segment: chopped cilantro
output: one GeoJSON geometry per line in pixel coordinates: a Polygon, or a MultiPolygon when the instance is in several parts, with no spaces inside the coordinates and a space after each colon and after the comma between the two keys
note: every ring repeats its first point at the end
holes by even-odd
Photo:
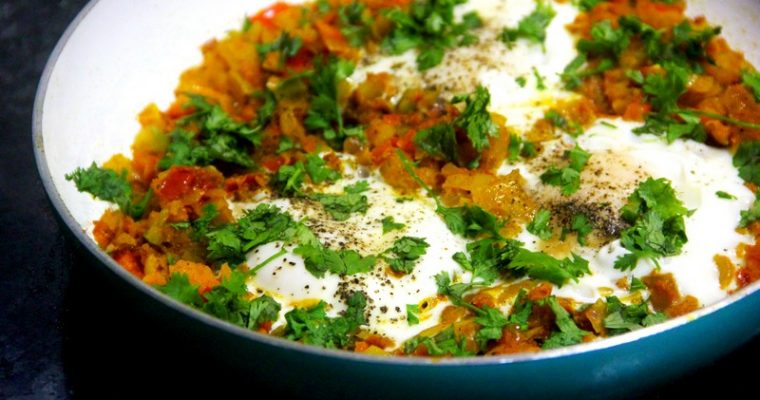
{"type": "Polygon", "coordinates": [[[304,165],[300,161],[292,165],[282,165],[269,183],[276,192],[283,196],[293,196],[302,194],[302,188],[306,172],[304,165]]]}
{"type": "Polygon", "coordinates": [[[341,32],[348,42],[353,47],[361,47],[366,41],[371,34],[371,29],[373,22],[371,15],[367,11],[366,5],[355,0],[353,3],[342,5],[338,8],[338,14],[341,32]]]}
{"type": "Polygon", "coordinates": [[[533,220],[527,225],[527,231],[543,240],[547,240],[551,239],[552,235],[552,230],[550,226],[551,216],[551,211],[544,209],[540,209],[534,216],[533,220]]]}
{"type": "Polygon", "coordinates": [[[733,157],[733,165],[738,169],[740,177],[744,180],[752,183],[756,185],[760,185],[760,140],[749,140],[740,143],[733,157]]]}
{"type": "Polygon", "coordinates": [[[569,121],[561,114],[557,111],[552,109],[546,112],[544,116],[545,119],[550,122],[553,126],[562,130],[574,137],[576,137],[583,134],[583,129],[580,124],[574,121],[569,121]]]}
{"type": "Polygon", "coordinates": [[[509,263],[508,268],[514,272],[527,274],[531,278],[550,282],[560,287],[572,280],[577,282],[578,278],[586,274],[590,274],[588,267],[588,261],[573,253],[571,258],[566,258],[562,260],[557,259],[543,252],[534,252],[521,248],[517,252],[513,259],[509,263]]]}
{"type": "Polygon", "coordinates": [[[731,200],[735,200],[738,198],[737,197],[731,194],[724,191],[718,191],[714,194],[716,194],[716,196],[722,199],[731,200]]]}
{"type": "Polygon", "coordinates": [[[537,0],[535,10],[519,21],[517,28],[506,28],[500,33],[499,39],[511,47],[513,43],[519,39],[523,39],[543,45],[546,39],[546,31],[551,22],[556,15],[556,13],[549,2],[545,2],[542,0],[537,0]]]}
{"type": "Polygon", "coordinates": [[[539,73],[538,69],[534,66],[532,69],[533,74],[536,80],[536,86],[537,90],[541,91],[546,89],[547,88],[545,84],[545,78],[539,73]]]}
{"type": "Polygon", "coordinates": [[[606,2],[606,0],[573,0],[573,4],[577,7],[582,11],[586,11],[587,12],[593,10],[597,5],[601,3],[606,2]]]}
{"type": "Polygon", "coordinates": [[[471,283],[483,284],[487,285],[492,283],[499,277],[499,270],[507,268],[508,264],[515,256],[523,244],[514,240],[509,240],[488,238],[484,238],[467,244],[467,255],[461,252],[454,253],[453,258],[463,269],[472,273],[471,283]]]}
{"type": "Polygon", "coordinates": [[[434,157],[439,157],[447,161],[459,163],[459,144],[457,143],[456,132],[453,126],[449,124],[439,124],[426,129],[420,130],[415,136],[413,140],[416,146],[430,155],[434,157]]]}
{"type": "Polygon", "coordinates": [[[570,90],[574,90],[581,86],[583,80],[587,77],[599,74],[610,69],[614,68],[614,62],[609,59],[602,59],[594,68],[583,68],[587,63],[587,58],[584,54],[580,54],[566,66],[560,76],[565,85],[565,89],[570,90]]]}
{"type": "Polygon", "coordinates": [[[742,83],[749,88],[754,97],[757,102],[760,102],[760,73],[754,71],[744,70],[741,75],[742,79],[742,83]]]}
{"type": "Polygon", "coordinates": [[[133,189],[127,179],[127,171],[125,170],[120,174],[113,170],[99,167],[93,162],[87,169],[79,168],[75,169],[72,173],[65,175],[65,179],[69,181],[73,181],[78,191],[89,193],[101,200],[111,202],[117,204],[121,211],[134,218],[139,218],[143,215],[152,196],[152,191],[149,190],[138,202],[134,198],[133,189]]]}
{"type": "Polygon", "coordinates": [[[411,273],[418,260],[425,254],[429,245],[423,238],[405,236],[396,240],[392,246],[384,252],[383,258],[388,264],[393,271],[400,273],[411,273]]]}
{"type": "Polygon", "coordinates": [[[434,157],[439,157],[445,160],[461,164],[458,148],[461,146],[457,141],[455,127],[462,129],[466,134],[476,151],[481,152],[490,146],[489,138],[494,136],[498,133],[498,129],[487,109],[490,103],[490,94],[487,89],[479,85],[472,94],[456,96],[451,100],[453,104],[465,102],[465,109],[454,120],[451,124],[439,124],[427,129],[420,130],[414,138],[415,145],[434,157]]]}
{"type": "Polygon", "coordinates": [[[680,119],[676,119],[670,115],[662,113],[652,114],[647,117],[644,125],[633,130],[634,133],[639,134],[646,133],[660,136],[664,136],[668,143],[671,143],[678,139],[690,139],[700,142],[704,142],[707,138],[707,133],[698,116],[693,115],[682,110],[675,113],[680,119]]]}
{"type": "Polygon", "coordinates": [[[335,318],[328,317],[325,310],[326,304],[322,301],[315,306],[307,309],[301,308],[295,308],[284,315],[287,323],[284,336],[288,339],[327,348],[349,348],[354,342],[354,336],[360,326],[366,324],[365,310],[367,303],[366,295],[357,291],[352,294],[347,301],[347,309],[343,315],[335,318]]]}
{"type": "Polygon", "coordinates": [[[752,223],[760,219],[760,197],[757,197],[757,193],[756,198],[749,210],[742,210],[740,213],[740,218],[741,216],[739,227],[744,228],[748,226],[752,223]]]}
{"type": "Polygon", "coordinates": [[[580,174],[591,155],[576,144],[575,147],[565,152],[565,156],[569,161],[568,166],[561,168],[552,166],[540,176],[543,183],[559,187],[564,196],[568,196],[578,191],[580,187],[580,174]]]}
{"type": "Polygon", "coordinates": [[[615,296],[607,297],[607,315],[604,320],[604,326],[607,330],[608,335],[612,336],[635,330],[661,322],[668,318],[664,314],[656,313],[650,313],[648,302],[643,302],[639,304],[625,305],[615,296]]]}
{"type": "Polygon", "coordinates": [[[324,182],[335,182],[342,176],[339,172],[328,167],[323,158],[316,154],[310,154],[306,156],[306,161],[304,165],[304,169],[309,176],[312,182],[316,184],[320,184],[324,182]]]}
{"type": "Polygon", "coordinates": [[[559,328],[559,332],[553,332],[547,340],[542,345],[542,349],[550,349],[568,346],[581,343],[582,339],[590,333],[581,329],[576,325],[571,316],[559,303],[555,297],[551,296],[542,301],[549,306],[555,316],[555,325],[559,328]]]}
{"type": "Polygon", "coordinates": [[[278,52],[279,54],[278,60],[279,60],[278,68],[283,68],[287,60],[297,54],[301,48],[302,44],[302,39],[299,37],[292,37],[287,31],[283,31],[279,37],[270,43],[261,44],[257,45],[257,50],[260,57],[263,58],[270,52],[278,52]]]}
{"type": "Polygon", "coordinates": [[[287,243],[312,244],[319,243],[313,233],[303,224],[295,221],[288,215],[275,206],[261,203],[256,209],[246,211],[243,217],[235,223],[222,226],[209,231],[206,235],[208,242],[208,259],[220,263],[237,264],[245,260],[245,253],[258,246],[275,241],[283,241],[287,243]]]}
{"type": "Polygon", "coordinates": [[[482,22],[479,16],[473,12],[465,14],[460,22],[456,22],[454,16],[454,6],[467,2],[465,0],[417,0],[412,2],[407,12],[398,7],[388,9],[385,13],[385,17],[393,23],[392,31],[384,38],[381,46],[385,51],[394,54],[400,54],[412,49],[418,49],[417,61],[418,70],[423,71],[434,67],[442,61],[445,50],[455,47],[471,45],[477,41],[477,37],[469,31],[481,26],[482,22]]]}
{"type": "Polygon", "coordinates": [[[627,204],[621,208],[621,215],[624,220],[631,224],[631,227],[624,230],[621,237],[621,245],[631,252],[618,258],[615,263],[615,268],[622,270],[631,270],[635,268],[638,260],[643,258],[652,260],[656,264],[659,257],[679,255],[683,246],[688,240],[685,230],[684,217],[690,213],[678,198],[669,181],[663,178],[658,179],[648,178],[629,196],[627,204]]]}
{"type": "Polygon", "coordinates": [[[420,312],[419,305],[415,304],[407,304],[406,306],[407,318],[408,325],[410,326],[419,324],[420,321],[418,316],[420,312]]]}
{"type": "Polygon", "coordinates": [[[592,38],[588,39],[581,39],[576,46],[581,53],[599,56],[610,56],[616,58],[629,46],[631,34],[622,28],[614,28],[609,20],[603,20],[593,25],[590,32],[592,38]]]}
{"type": "Polygon", "coordinates": [[[332,194],[318,193],[310,195],[310,198],[321,203],[325,210],[337,221],[346,221],[353,213],[365,213],[369,207],[367,196],[362,193],[368,189],[366,181],[361,181],[353,185],[345,186],[343,194],[332,194]]]}
{"type": "Polygon", "coordinates": [[[175,165],[207,165],[217,161],[232,163],[248,169],[255,167],[250,152],[250,145],[257,146],[261,144],[263,130],[272,118],[275,108],[275,98],[271,92],[265,91],[258,95],[264,98],[264,103],[259,107],[254,126],[235,121],[217,105],[211,105],[202,95],[188,94],[190,101],[186,106],[194,109],[193,113],[178,120],[178,127],[170,134],[170,142],[165,155],[158,163],[158,169],[167,169],[175,165]],[[191,125],[195,126],[199,133],[194,134],[186,129],[191,125]]]}
{"type": "Polygon", "coordinates": [[[492,340],[499,340],[502,336],[503,329],[509,322],[507,318],[498,310],[492,307],[484,306],[478,316],[473,321],[481,326],[480,330],[476,333],[475,338],[479,343],[481,348],[485,348],[488,342],[492,340]]]}
{"type": "Polygon", "coordinates": [[[300,146],[291,138],[287,136],[281,136],[276,153],[281,154],[287,151],[299,148],[300,146]]]}
{"type": "Polygon", "coordinates": [[[339,102],[338,85],[353,73],[354,65],[349,61],[332,57],[327,60],[318,58],[314,61],[315,69],[310,76],[310,88],[312,93],[311,106],[304,121],[305,127],[312,131],[320,131],[326,142],[334,148],[341,149],[346,138],[351,137],[363,137],[363,132],[360,126],[348,127],[343,119],[342,108],[339,102]]]}
{"type": "Polygon", "coordinates": [[[478,85],[473,93],[457,96],[451,101],[454,103],[465,102],[465,108],[461,114],[455,119],[454,124],[465,131],[473,146],[478,153],[490,146],[489,138],[497,135],[498,129],[487,109],[490,103],[490,93],[484,86],[478,85]]]}
{"type": "Polygon", "coordinates": [[[386,216],[381,220],[383,232],[384,235],[394,230],[400,230],[406,227],[406,225],[402,223],[397,223],[392,216],[386,216]]]}
{"type": "Polygon", "coordinates": [[[245,283],[246,273],[234,270],[227,278],[223,279],[220,285],[214,287],[202,296],[198,292],[198,286],[190,283],[186,273],[175,273],[171,275],[167,283],[162,286],[157,286],[158,290],[183,303],[198,308],[204,312],[239,326],[251,329],[257,329],[262,323],[276,320],[281,308],[280,304],[268,296],[262,296],[252,300],[248,300],[248,293],[245,283]]]}
{"type": "Polygon", "coordinates": [[[351,275],[362,273],[370,272],[377,262],[377,257],[373,256],[361,256],[358,252],[351,250],[334,250],[326,248],[320,244],[302,244],[295,249],[294,253],[302,256],[304,259],[306,270],[319,279],[324,276],[325,272],[329,272],[336,275],[351,275]]]}
{"type": "Polygon", "coordinates": [[[580,213],[573,215],[569,228],[563,228],[563,241],[564,239],[564,235],[569,232],[575,232],[577,236],[577,240],[580,245],[585,246],[586,244],[585,237],[593,231],[593,227],[585,214],[580,213]]]}
{"type": "Polygon", "coordinates": [[[185,222],[172,224],[173,227],[181,229],[185,229],[192,228],[190,235],[195,241],[200,240],[205,237],[211,224],[219,215],[217,207],[214,204],[210,203],[204,206],[202,210],[202,214],[195,220],[191,222],[185,222]]]}
{"type": "Polygon", "coordinates": [[[198,307],[204,303],[198,291],[199,286],[190,284],[187,274],[181,273],[174,273],[169,278],[166,284],[161,286],[157,286],[158,290],[165,294],[182,303],[193,306],[198,307]]]}
{"type": "Polygon", "coordinates": [[[632,276],[629,288],[629,292],[633,293],[637,291],[646,289],[646,287],[642,281],[638,278],[632,276]]]}
{"type": "Polygon", "coordinates": [[[463,337],[460,341],[457,337],[452,324],[451,326],[434,336],[430,337],[422,336],[418,336],[406,342],[404,346],[404,351],[408,354],[414,352],[420,345],[424,346],[429,356],[443,356],[448,355],[456,357],[461,357],[475,355],[466,348],[466,342],[463,337]]]}
{"type": "Polygon", "coordinates": [[[527,79],[523,76],[518,76],[520,77],[515,78],[515,82],[522,88],[524,88],[525,87],[527,83],[527,79]]]}

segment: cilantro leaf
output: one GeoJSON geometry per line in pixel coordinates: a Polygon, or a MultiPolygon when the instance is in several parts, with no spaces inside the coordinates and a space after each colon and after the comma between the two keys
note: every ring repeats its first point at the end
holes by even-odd
{"type": "Polygon", "coordinates": [[[760,219],[760,197],[757,197],[756,193],[756,198],[749,210],[742,210],[740,213],[740,218],[741,216],[739,227],[742,228],[746,228],[752,223],[760,219]]]}
{"type": "Polygon", "coordinates": [[[551,3],[537,0],[535,10],[519,21],[517,28],[505,28],[500,34],[499,39],[511,47],[513,43],[519,39],[523,39],[543,45],[546,39],[546,31],[551,22],[556,15],[556,11],[552,8],[551,3]]]}
{"type": "Polygon", "coordinates": [[[455,130],[452,125],[446,124],[439,124],[430,128],[421,130],[416,134],[413,140],[416,146],[430,155],[434,157],[439,157],[447,161],[458,163],[459,159],[458,145],[455,130]]]}
{"type": "Polygon", "coordinates": [[[397,223],[392,216],[386,216],[381,220],[382,224],[383,234],[386,234],[394,230],[400,230],[406,227],[406,225],[402,223],[397,223]]]}
{"type": "Polygon", "coordinates": [[[598,4],[606,2],[608,0],[573,0],[573,4],[578,7],[581,11],[583,11],[587,12],[593,10],[598,4]]]}
{"type": "Polygon", "coordinates": [[[742,83],[749,88],[754,97],[757,102],[760,102],[760,73],[755,71],[743,70],[741,75],[742,79],[742,83]]]}
{"type": "Polygon", "coordinates": [[[637,304],[627,305],[623,303],[615,296],[607,297],[607,315],[603,322],[609,336],[620,334],[635,330],[661,322],[667,319],[664,314],[650,312],[648,301],[637,304]]]}
{"type": "Polygon", "coordinates": [[[731,194],[724,191],[716,191],[716,196],[722,199],[731,200],[735,200],[738,198],[737,197],[731,194]]]}
{"type": "Polygon", "coordinates": [[[577,282],[579,277],[590,273],[588,266],[588,261],[573,253],[571,258],[566,258],[562,260],[557,259],[543,252],[534,252],[521,248],[516,253],[512,260],[508,263],[508,268],[512,271],[519,273],[525,273],[531,278],[550,282],[560,287],[572,280],[577,282]]]}
{"type": "Polygon", "coordinates": [[[99,167],[93,162],[87,169],[77,168],[71,173],[65,175],[65,179],[69,181],[73,181],[78,191],[89,193],[101,200],[115,203],[120,209],[124,213],[136,219],[142,217],[152,196],[152,191],[149,190],[139,201],[135,201],[132,187],[127,179],[127,171],[125,170],[120,174],[113,170],[99,167]]]}
{"type": "Polygon", "coordinates": [[[283,31],[279,37],[270,43],[261,44],[257,45],[257,51],[262,59],[270,52],[279,52],[279,61],[278,68],[283,68],[287,60],[297,54],[301,48],[302,44],[302,39],[299,37],[292,37],[287,31],[283,31]]]}
{"type": "Polygon", "coordinates": [[[467,244],[467,255],[460,252],[454,254],[453,259],[464,269],[472,273],[472,278],[471,282],[488,285],[494,282],[498,277],[499,269],[506,268],[509,263],[515,256],[522,245],[520,241],[489,238],[484,238],[467,244]]]}
{"type": "Polygon", "coordinates": [[[561,191],[564,196],[568,196],[578,191],[580,187],[580,174],[591,155],[576,144],[574,148],[565,152],[565,156],[569,161],[569,166],[561,168],[552,166],[540,176],[543,183],[560,187],[561,191]]]}
{"type": "Polygon", "coordinates": [[[463,298],[464,294],[471,289],[480,285],[475,283],[452,283],[451,278],[447,272],[443,271],[435,275],[435,279],[437,287],[437,293],[443,295],[447,296],[450,301],[455,305],[460,306],[466,306],[470,303],[466,303],[463,298]]]}
{"type": "Polygon", "coordinates": [[[335,182],[342,176],[339,172],[328,167],[323,158],[316,154],[310,154],[306,156],[306,161],[304,165],[305,172],[307,172],[313,183],[320,184],[327,181],[330,182],[335,182]]]}
{"type": "Polygon", "coordinates": [[[208,254],[206,258],[220,264],[225,262],[235,265],[244,261],[246,253],[258,246],[276,241],[283,241],[287,243],[312,244],[319,243],[315,235],[304,225],[293,220],[289,214],[281,211],[278,207],[267,204],[261,204],[253,210],[246,211],[243,217],[233,224],[229,224],[218,227],[210,231],[206,234],[208,254]]]}
{"type": "Polygon", "coordinates": [[[553,126],[562,130],[574,137],[576,137],[583,134],[583,129],[581,125],[577,122],[573,121],[568,121],[565,117],[555,110],[551,109],[545,113],[544,118],[550,122],[553,126]]]}
{"type": "Polygon", "coordinates": [[[415,304],[407,304],[406,306],[407,318],[408,325],[411,326],[419,324],[419,318],[418,316],[420,312],[419,305],[415,304]]]}
{"type": "Polygon", "coordinates": [[[672,143],[676,140],[681,138],[693,140],[699,142],[705,142],[707,138],[707,132],[701,122],[699,117],[682,111],[676,111],[674,115],[663,113],[650,114],[647,118],[644,125],[633,130],[635,134],[643,134],[647,133],[659,136],[664,136],[668,143],[672,143]]]}
{"type": "Polygon", "coordinates": [[[546,340],[542,346],[543,349],[550,349],[568,346],[581,343],[582,339],[590,333],[581,329],[577,326],[568,312],[560,305],[555,297],[552,296],[545,299],[543,303],[548,304],[555,316],[555,325],[559,328],[559,332],[555,332],[546,340]]]}
{"type": "Polygon", "coordinates": [[[646,289],[646,287],[644,283],[638,278],[634,277],[632,277],[630,283],[629,292],[635,292],[637,291],[646,289]]]}
{"type": "Polygon", "coordinates": [[[314,64],[316,68],[310,76],[310,87],[312,95],[311,104],[304,122],[305,127],[312,131],[321,131],[322,136],[331,147],[338,149],[342,148],[344,140],[349,137],[363,137],[363,132],[360,127],[348,127],[343,119],[343,109],[339,102],[338,89],[339,84],[349,77],[354,72],[354,65],[349,61],[332,57],[325,61],[320,58],[315,59],[314,64]]]}
{"type": "Polygon", "coordinates": [[[365,4],[356,1],[349,4],[338,7],[338,15],[341,32],[348,42],[353,47],[361,47],[366,41],[371,34],[371,29],[373,22],[372,18],[366,11],[367,9],[365,4]]]}
{"type": "Polygon", "coordinates": [[[456,22],[454,16],[454,6],[467,2],[464,0],[418,0],[411,3],[407,12],[398,7],[391,8],[386,11],[384,16],[393,23],[392,30],[384,39],[381,45],[383,50],[392,54],[400,54],[412,49],[418,49],[417,66],[421,72],[437,65],[442,61],[445,50],[458,46],[472,45],[478,38],[468,31],[481,26],[482,22],[476,13],[469,13],[464,15],[460,22],[456,22]]]}
{"type": "Polygon", "coordinates": [[[485,234],[489,234],[495,236],[500,236],[499,232],[505,223],[495,216],[477,205],[456,207],[449,208],[439,204],[436,211],[442,218],[451,232],[465,237],[472,238],[485,234]]]}
{"type": "Polygon", "coordinates": [[[740,177],[744,180],[752,183],[756,185],[760,185],[760,140],[748,140],[740,143],[733,157],[733,165],[738,169],[740,177]]]}
{"type": "Polygon", "coordinates": [[[476,333],[475,338],[479,343],[481,348],[485,348],[489,341],[501,339],[502,335],[503,329],[508,323],[508,319],[498,310],[488,306],[481,307],[482,312],[473,321],[481,326],[480,330],[476,333]]]}
{"type": "Polygon", "coordinates": [[[340,250],[338,251],[326,248],[322,244],[302,244],[295,249],[294,253],[300,255],[304,258],[305,267],[311,274],[318,278],[322,278],[327,272],[337,275],[351,275],[362,273],[370,272],[377,262],[377,257],[373,256],[368,256],[364,257],[354,250],[340,250]]]}
{"type": "Polygon", "coordinates": [[[319,193],[310,195],[310,198],[321,203],[325,210],[337,221],[345,221],[354,213],[365,213],[369,207],[367,196],[361,193],[367,190],[366,181],[360,181],[355,185],[351,185],[344,188],[344,194],[331,194],[319,193]]]}
{"type": "Polygon", "coordinates": [[[461,114],[455,119],[454,124],[458,127],[464,129],[473,146],[478,153],[490,146],[489,137],[493,137],[497,135],[498,129],[487,109],[490,103],[490,93],[485,87],[478,85],[473,93],[462,96],[458,96],[453,99],[453,103],[465,102],[465,108],[461,114]]]}
{"type": "Polygon", "coordinates": [[[621,245],[632,253],[618,258],[614,267],[623,270],[635,268],[637,260],[641,258],[649,259],[657,263],[657,259],[662,256],[670,256],[680,254],[682,246],[688,241],[685,230],[684,217],[690,214],[677,197],[669,182],[663,178],[658,179],[648,178],[629,196],[627,204],[621,208],[621,215],[623,219],[633,225],[623,231],[621,238],[621,245]]]}
{"type": "Polygon", "coordinates": [[[264,322],[276,321],[282,306],[269,296],[263,295],[250,302],[249,314],[247,328],[250,329],[257,329],[264,322]]]}
{"type": "Polygon", "coordinates": [[[304,165],[300,161],[292,165],[285,165],[281,166],[271,181],[270,184],[274,190],[283,196],[293,196],[302,194],[302,188],[306,172],[304,165]]]}
{"type": "Polygon", "coordinates": [[[584,246],[586,245],[585,238],[587,235],[593,231],[593,227],[585,214],[580,213],[574,215],[571,220],[571,224],[569,228],[563,228],[563,236],[568,232],[575,232],[577,236],[577,240],[580,245],[584,246]]]}
{"type": "Polygon", "coordinates": [[[287,136],[282,136],[278,145],[278,147],[276,151],[277,154],[281,154],[287,151],[299,148],[300,146],[291,138],[287,136]]]}
{"type": "Polygon", "coordinates": [[[197,307],[203,304],[203,300],[198,292],[199,286],[190,284],[187,274],[181,273],[174,273],[169,278],[166,284],[161,286],[157,286],[158,290],[178,301],[185,304],[197,307]]]}
{"type": "Polygon", "coordinates": [[[454,330],[453,325],[432,337],[418,336],[406,342],[404,346],[404,351],[408,354],[413,352],[421,345],[426,348],[428,355],[433,356],[448,356],[461,357],[475,355],[466,348],[466,340],[457,338],[454,330]]]}
{"type": "Polygon", "coordinates": [[[355,334],[360,326],[366,324],[365,311],[367,300],[363,293],[357,291],[352,294],[347,301],[347,310],[343,315],[335,318],[328,317],[325,311],[326,302],[321,301],[315,306],[307,309],[301,308],[295,308],[284,315],[287,323],[284,336],[288,339],[327,348],[337,348],[346,349],[353,344],[355,334]]]}
{"type": "Polygon", "coordinates": [[[418,260],[425,254],[429,245],[423,238],[405,236],[398,239],[394,242],[393,246],[386,250],[383,257],[393,271],[401,273],[411,273],[418,260]]]}
{"type": "Polygon", "coordinates": [[[590,31],[591,39],[582,39],[578,42],[577,47],[580,52],[597,56],[612,56],[616,58],[630,45],[630,33],[622,28],[614,28],[609,20],[604,20],[594,24],[590,31]]]}
{"type": "Polygon", "coordinates": [[[217,105],[211,105],[204,97],[194,94],[187,94],[190,100],[186,107],[191,106],[195,109],[193,113],[178,120],[178,128],[173,131],[170,136],[170,143],[164,156],[158,163],[159,169],[167,169],[174,165],[207,165],[217,161],[232,163],[250,169],[255,166],[250,154],[250,146],[261,146],[262,132],[273,116],[275,109],[275,102],[274,95],[268,90],[257,95],[264,98],[264,104],[257,109],[256,126],[252,127],[245,123],[235,121],[217,105]],[[198,129],[198,133],[194,134],[184,129],[193,124],[198,129]]]}
{"type": "Polygon", "coordinates": [[[498,135],[498,128],[487,109],[490,103],[490,94],[487,89],[479,85],[474,92],[465,95],[455,96],[451,102],[455,104],[465,102],[465,109],[454,120],[451,124],[439,124],[427,129],[420,130],[414,137],[414,142],[416,146],[434,157],[439,157],[447,161],[461,164],[459,152],[460,143],[457,142],[455,127],[464,131],[477,152],[481,152],[490,146],[489,138],[498,135]]]}
{"type": "Polygon", "coordinates": [[[544,209],[540,209],[534,216],[533,220],[527,225],[527,231],[543,240],[547,240],[551,239],[552,235],[552,230],[549,225],[551,220],[551,211],[544,209]]]}

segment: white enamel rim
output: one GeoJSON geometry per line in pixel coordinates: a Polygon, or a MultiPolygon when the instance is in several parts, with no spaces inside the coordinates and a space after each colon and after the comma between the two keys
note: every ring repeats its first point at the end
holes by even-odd
{"type": "Polygon", "coordinates": [[[338,350],[325,349],[298,343],[241,328],[198,311],[175,300],[144,283],[123,269],[90,238],[71,214],[58,192],[52,178],[45,155],[42,127],[43,106],[50,79],[59,57],[71,36],[100,0],[91,0],[80,12],[66,30],[51,54],[42,75],[36,95],[33,114],[32,135],[36,162],[44,187],[54,207],[68,228],[87,250],[112,272],[127,282],[137,290],[177,312],[194,319],[206,325],[244,339],[262,343],[288,351],[293,351],[362,363],[414,366],[458,367],[468,365],[481,366],[533,362],[594,352],[632,342],[674,329],[728,307],[751,295],[760,295],[760,282],[755,282],[720,301],[691,313],[654,326],[625,334],[589,343],[535,353],[500,356],[435,359],[408,357],[379,357],[338,350]]]}

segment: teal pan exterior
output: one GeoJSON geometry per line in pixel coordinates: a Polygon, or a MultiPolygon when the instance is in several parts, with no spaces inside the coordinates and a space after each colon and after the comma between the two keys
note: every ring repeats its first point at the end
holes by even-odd
{"type": "Polygon", "coordinates": [[[38,167],[47,192],[62,221],[82,245],[84,252],[130,296],[147,305],[166,324],[172,325],[194,343],[193,351],[202,349],[239,368],[293,392],[305,393],[315,398],[378,399],[387,398],[493,398],[508,399],[628,397],[708,363],[736,348],[760,332],[760,281],[712,306],[651,328],[592,343],[535,354],[481,358],[442,360],[373,357],[306,346],[238,328],[200,313],[165,296],[134,278],[97,247],[71,215],[58,193],[51,176],[63,171],[49,171],[45,153],[42,120],[42,106],[50,76],[59,54],[79,23],[98,2],[89,4],[72,24],[52,55],[40,85],[35,106],[33,136],[38,167]]]}
{"type": "Polygon", "coordinates": [[[371,357],[305,346],[246,331],[206,316],[162,296],[146,295],[144,288],[131,285],[111,268],[102,269],[102,261],[87,250],[82,250],[92,258],[94,268],[106,273],[112,284],[142,308],[150,310],[154,317],[185,337],[184,343],[190,350],[212,355],[221,362],[287,393],[309,394],[309,398],[350,399],[418,399],[469,398],[473,399],[630,398],[716,360],[760,333],[760,292],[748,294],[733,302],[690,321],[680,320],[679,326],[659,327],[585,345],[531,355],[503,357],[437,360],[371,357]]]}

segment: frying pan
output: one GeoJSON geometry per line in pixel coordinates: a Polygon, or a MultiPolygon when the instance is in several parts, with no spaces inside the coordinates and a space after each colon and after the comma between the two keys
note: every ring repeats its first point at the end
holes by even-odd
{"type": "MultiPolygon", "coordinates": [[[[206,315],[166,297],[129,274],[100,249],[87,233],[108,205],[76,191],[74,185],[64,180],[64,174],[94,161],[103,162],[116,153],[130,154],[130,145],[139,127],[136,116],[148,102],[155,101],[162,110],[171,102],[179,73],[201,61],[199,46],[211,37],[220,37],[241,23],[243,16],[269,5],[270,1],[214,0],[93,0],[81,11],[59,42],[48,63],[36,96],[33,130],[37,164],[47,192],[60,217],[87,250],[104,268],[143,294],[146,299],[164,305],[167,319],[187,325],[185,331],[203,337],[215,350],[262,377],[301,387],[304,393],[325,394],[336,397],[363,398],[413,397],[418,398],[464,397],[541,398],[561,396],[591,398],[627,395],[666,381],[712,361],[749,340],[760,331],[760,281],[722,300],[692,313],[649,328],[595,342],[533,354],[442,360],[410,358],[376,357],[306,346],[239,328],[206,315]]],[[[705,15],[714,24],[722,25],[730,44],[743,51],[752,64],[760,65],[760,49],[755,38],[760,38],[760,2],[751,0],[713,1],[689,1],[689,15],[705,15]]]]}

